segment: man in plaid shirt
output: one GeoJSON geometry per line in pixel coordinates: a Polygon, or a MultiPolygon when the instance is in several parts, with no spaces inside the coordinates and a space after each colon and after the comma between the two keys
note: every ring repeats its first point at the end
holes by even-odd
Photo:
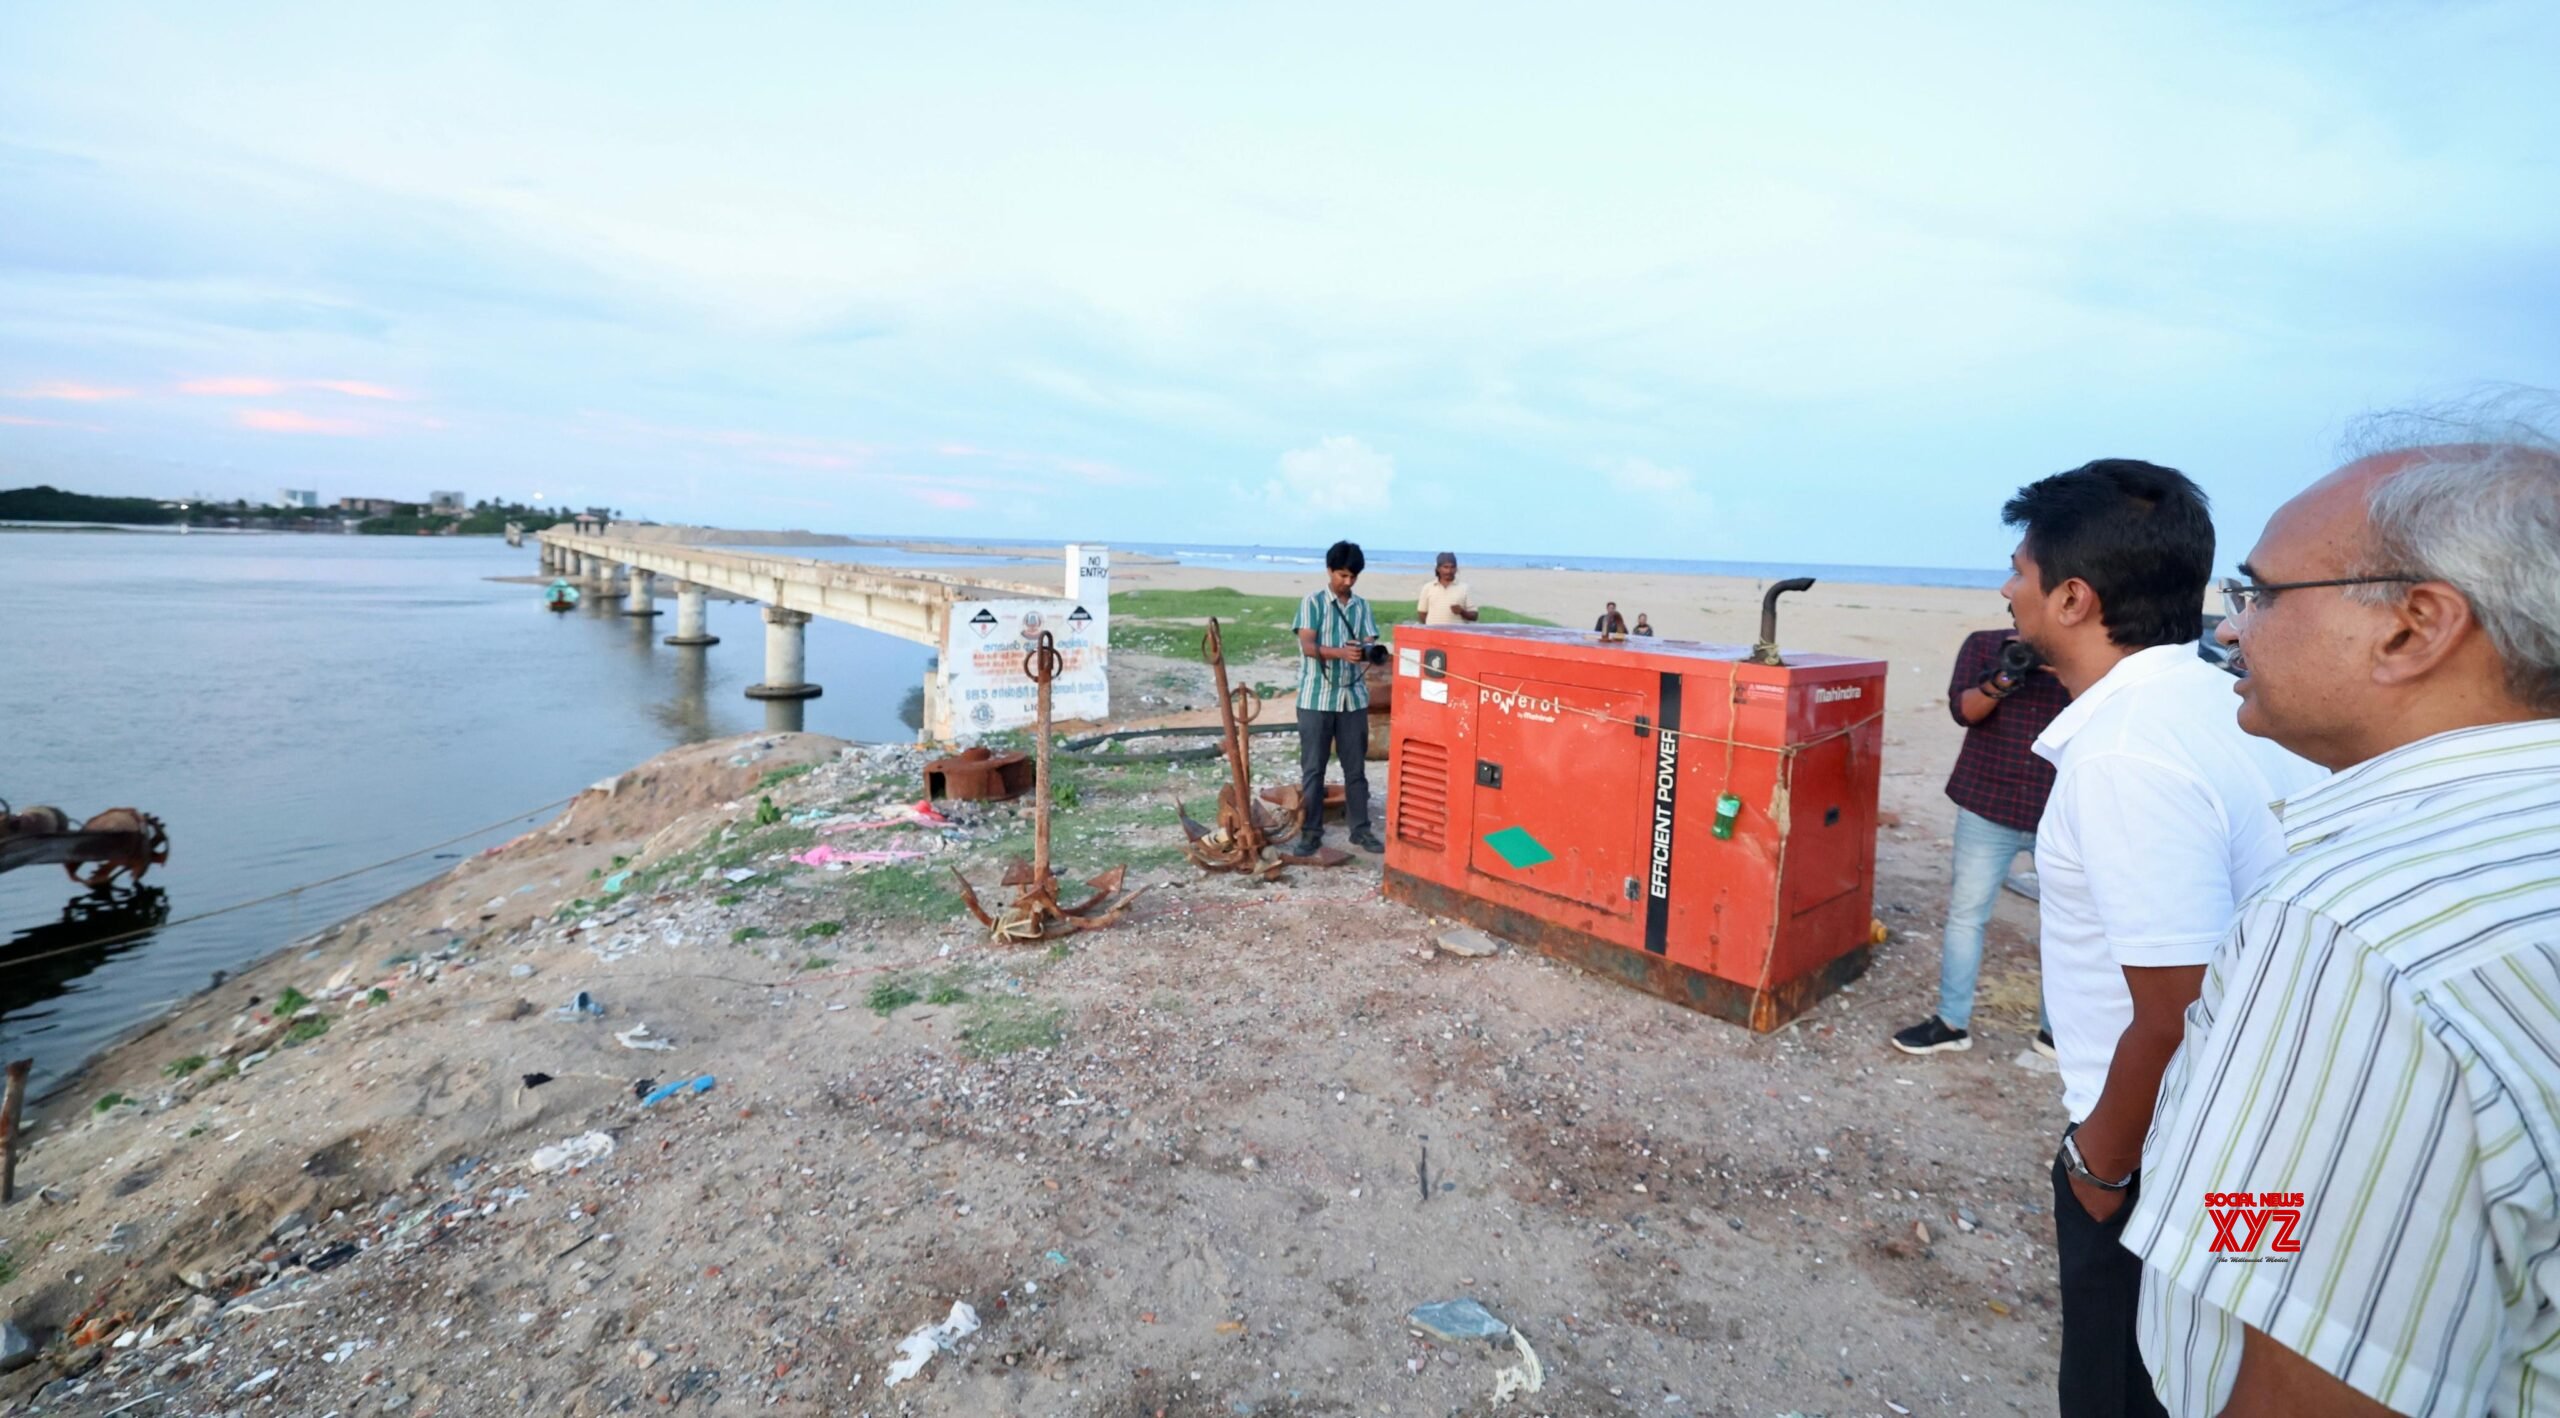
{"type": "Polygon", "coordinates": [[[1359,545],[1341,540],[1326,551],[1327,585],[1302,599],[1292,624],[1303,654],[1295,701],[1301,741],[1302,832],[1293,849],[1297,855],[1313,855],[1321,845],[1325,764],[1329,753],[1337,753],[1344,773],[1346,818],[1351,842],[1365,851],[1382,854],[1384,847],[1368,820],[1368,787],[1365,774],[1370,700],[1364,665],[1367,647],[1380,640],[1380,631],[1369,603],[1352,590],[1366,563],[1359,545]]]}
{"type": "MultiPolygon", "coordinates": [[[[2054,766],[2033,752],[2032,744],[2070,700],[2067,691],[2010,630],[1982,630],[1969,635],[1960,648],[1947,694],[1950,712],[1967,734],[1945,792],[1957,805],[1952,886],[1942,941],[1938,1008],[1932,1017],[1893,1035],[1894,1047],[1911,1054],[1965,1051],[1973,1045],[1969,1029],[1988,920],[2017,853],[2034,851],[2036,827],[2055,777],[2054,766]]],[[[2050,1033],[2041,1017],[2035,1049],[2049,1058],[2054,1053],[2050,1033]]]]}

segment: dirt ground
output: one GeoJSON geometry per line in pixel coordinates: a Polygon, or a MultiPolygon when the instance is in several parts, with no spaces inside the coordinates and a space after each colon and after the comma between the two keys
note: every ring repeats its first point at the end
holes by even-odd
{"type": "MultiPolygon", "coordinates": [[[[955,908],[946,866],[988,888],[1027,832],[1019,807],[952,808],[950,826],[871,825],[920,796],[921,751],[762,735],[677,750],[580,799],[556,822],[233,978],[109,1054],[40,1111],[5,1221],[9,1317],[43,1352],[0,1386],[16,1412],[408,1414],[712,1412],[1191,1415],[2051,1413],[2055,1323],[2047,1166],[2061,1113],[2054,1079],[2014,1062],[2033,1027],[2032,905],[2003,897],[1973,1053],[1913,1061],[1884,1044],[1932,1003],[1951,811],[1936,792],[1957,737],[1941,706],[1904,694],[1890,719],[1877,914],[1894,932],[1867,977],[1772,1036],[1755,1036],[1516,949],[1468,960],[1433,951],[1437,923],[1379,899],[1376,858],[1263,886],[1182,865],[1169,800],[1204,809],[1217,781],[1207,764],[1062,768],[1061,861],[1079,872],[1127,861],[1146,890],[1122,924],[1057,947],[997,947],[955,908]],[[1418,1338],[1407,1311],[1456,1296],[1480,1299],[1536,1353],[1543,1387],[1494,1404],[1513,1345],[1418,1338]],[[901,1341],[958,1303],[982,1325],[889,1388],[901,1341]],[[916,856],[833,869],[790,860],[819,843],[916,856]],[[714,1085],[644,1106],[635,1094],[705,1074],[714,1085]],[[554,1170],[541,1149],[580,1138],[591,1152],[554,1170]],[[584,990],[603,1016],[557,1017],[584,990]]],[[[1267,780],[1295,751],[1283,738],[1257,755],[1267,780]]]]}

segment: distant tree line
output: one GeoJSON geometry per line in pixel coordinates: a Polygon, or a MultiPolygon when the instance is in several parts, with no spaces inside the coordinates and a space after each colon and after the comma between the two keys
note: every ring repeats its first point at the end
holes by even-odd
{"type": "MultiPolygon", "coordinates": [[[[257,505],[240,498],[229,502],[88,495],[42,485],[0,491],[0,521],[292,528],[310,523],[337,523],[349,514],[337,507],[304,508],[257,505]]],[[[355,527],[359,533],[377,535],[500,535],[511,520],[532,533],[569,520],[565,513],[518,503],[483,500],[461,515],[432,513],[425,504],[401,505],[393,515],[368,518],[355,527]]]]}

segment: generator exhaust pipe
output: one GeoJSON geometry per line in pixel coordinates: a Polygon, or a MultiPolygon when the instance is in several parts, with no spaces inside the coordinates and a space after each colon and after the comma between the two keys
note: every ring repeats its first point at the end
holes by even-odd
{"type": "Polygon", "coordinates": [[[1806,590],[1817,584],[1814,577],[1797,577],[1777,582],[1768,588],[1763,598],[1758,639],[1749,658],[1752,663],[1770,666],[1783,666],[1777,641],[1777,601],[1782,594],[1806,590]]]}

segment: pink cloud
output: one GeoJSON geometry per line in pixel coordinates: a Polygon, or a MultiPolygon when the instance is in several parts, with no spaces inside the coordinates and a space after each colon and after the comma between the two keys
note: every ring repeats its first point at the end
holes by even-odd
{"type": "Polygon", "coordinates": [[[978,499],[970,494],[942,488],[919,489],[918,495],[927,505],[946,510],[968,510],[979,506],[978,499]]]}
{"type": "Polygon", "coordinates": [[[387,386],[366,381],[336,379],[286,380],[257,376],[219,376],[182,381],[177,387],[181,393],[196,396],[250,398],[274,397],[296,389],[321,391],[355,398],[407,402],[410,396],[387,386]]]}
{"type": "Polygon", "coordinates": [[[44,382],[7,391],[7,397],[19,399],[94,402],[132,397],[136,391],[128,388],[97,386],[57,380],[44,382]]]}
{"type": "Polygon", "coordinates": [[[0,414],[0,425],[75,429],[87,431],[104,431],[103,427],[99,425],[25,416],[0,414]]]}
{"type": "Polygon", "coordinates": [[[261,431],[334,436],[361,436],[371,431],[366,425],[350,420],[318,417],[291,410],[267,409],[243,409],[236,416],[236,422],[244,427],[261,431]]]}
{"type": "Polygon", "coordinates": [[[409,396],[399,391],[374,383],[350,380],[316,380],[307,382],[311,387],[351,397],[377,400],[406,401],[409,396]]]}
{"type": "Polygon", "coordinates": [[[180,393],[196,396],[225,397],[267,397],[283,393],[288,386],[282,381],[255,377],[220,377],[186,381],[179,384],[180,393]]]}

